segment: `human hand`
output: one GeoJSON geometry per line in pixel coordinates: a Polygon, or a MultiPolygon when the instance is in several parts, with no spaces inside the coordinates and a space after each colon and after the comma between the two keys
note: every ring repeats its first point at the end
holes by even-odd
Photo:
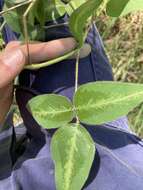
{"type": "MultiPolygon", "coordinates": [[[[4,122],[5,115],[6,115],[9,109],[12,102],[13,96],[13,81],[16,76],[22,71],[24,67],[28,62],[28,55],[26,45],[21,45],[20,42],[15,41],[9,43],[6,48],[0,55],[0,124],[4,122]]],[[[69,52],[76,47],[76,43],[74,39],[72,38],[63,38],[65,39],[52,40],[54,41],[39,43],[29,44],[30,54],[30,59],[31,63],[40,62],[56,58],[64,54],[69,52]]],[[[80,56],[82,58],[86,56],[90,53],[91,49],[87,44],[82,48],[82,50],[80,56]]],[[[75,57],[70,57],[73,58],[75,57]]]]}
{"type": "MultiPolygon", "coordinates": [[[[13,95],[13,81],[17,75],[21,72],[24,67],[28,62],[28,55],[26,45],[21,45],[20,42],[14,41],[15,42],[10,42],[5,49],[0,55],[0,123],[1,125],[4,121],[5,116],[9,110],[10,107],[12,103],[13,95]]],[[[29,44],[30,53],[30,57],[31,63],[38,62],[36,63],[43,61],[55,58],[68,52],[75,48],[76,44],[75,40],[72,38],[64,38],[66,39],[61,39],[43,43],[39,43],[29,44]]]]}

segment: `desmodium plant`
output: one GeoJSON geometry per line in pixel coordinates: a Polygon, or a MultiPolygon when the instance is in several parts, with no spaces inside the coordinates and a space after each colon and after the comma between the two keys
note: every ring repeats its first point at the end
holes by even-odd
{"type": "Polygon", "coordinates": [[[48,129],[58,128],[53,136],[51,144],[51,150],[52,156],[55,166],[55,178],[57,190],[81,190],[88,177],[92,164],[95,155],[96,145],[88,132],[81,123],[89,125],[88,127],[95,127],[90,125],[99,125],[116,119],[121,116],[125,115],[140,103],[142,102],[143,96],[143,84],[137,84],[114,82],[94,82],[81,85],[78,89],[78,76],[79,54],[84,43],[88,32],[92,24],[101,10],[106,8],[107,15],[114,17],[118,17],[134,11],[143,9],[143,4],[142,0],[83,0],[5,0],[4,8],[2,12],[4,18],[4,22],[8,24],[12,29],[20,35],[20,39],[25,41],[27,45],[27,51],[29,51],[28,43],[32,40],[44,40],[44,27],[46,22],[54,20],[64,15],[65,13],[69,15],[69,20],[68,24],[70,30],[77,41],[77,45],[76,49],[58,58],[43,63],[35,64],[30,64],[24,68],[27,69],[38,69],[58,62],[68,58],[73,54],[77,53],[76,63],[75,86],[75,92],[72,103],[67,97],[53,94],[40,95],[30,100],[27,106],[35,119],[41,127],[48,129]],[[71,122],[75,117],[76,119],[75,123],[71,122]]]}

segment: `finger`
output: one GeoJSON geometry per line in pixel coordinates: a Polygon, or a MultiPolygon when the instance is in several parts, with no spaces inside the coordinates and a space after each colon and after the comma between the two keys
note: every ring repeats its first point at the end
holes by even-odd
{"type": "MultiPolygon", "coordinates": [[[[55,40],[48,42],[33,44],[29,44],[30,55],[30,59],[32,63],[36,63],[45,61],[56,58],[65,54],[69,52],[75,48],[76,46],[76,40],[75,42],[74,38],[64,38],[56,40],[55,40]]],[[[24,53],[26,57],[28,57],[28,53],[27,50],[26,45],[23,45],[21,48],[24,53]]]]}
{"type": "MultiPolygon", "coordinates": [[[[80,52],[80,59],[87,57],[91,52],[91,46],[89,44],[85,43],[81,49],[80,52]]],[[[75,59],[77,55],[75,53],[73,56],[69,57],[69,59],[75,59]]]]}
{"type": "MultiPolygon", "coordinates": [[[[0,58],[0,88],[4,87],[5,86],[11,82],[22,70],[24,66],[27,62],[28,57],[28,53],[26,47],[26,45],[18,46],[17,42],[12,43],[8,45],[7,50],[1,53],[0,58]]],[[[76,41],[72,38],[66,38],[62,39],[54,40],[52,41],[43,43],[31,44],[29,45],[30,53],[30,58],[32,62],[32,63],[39,62],[40,62],[58,57],[68,52],[69,52],[76,47],[76,41]]]]}
{"type": "Polygon", "coordinates": [[[16,48],[20,47],[21,43],[20,41],[12,41],[10,42],[9,42],[5,48],[5,52],[13,50],[16,48]]]}
{"type": "Polygon", "coordinates": [[[22,50],[18,48],[10,51],[6,51],[5,53],[5,51],[0,54],[0,88],[1,88],[7,85],[11,82],[12,82],[15,77],[20,73],[24,66],[26,61],[25,56],[22,51],[22,50]]]}

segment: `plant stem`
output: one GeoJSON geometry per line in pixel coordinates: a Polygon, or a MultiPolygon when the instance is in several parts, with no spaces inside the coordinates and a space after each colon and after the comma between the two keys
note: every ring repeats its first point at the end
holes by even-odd
{"type": "Polygon", "coordinates": [[[5,21],[1,24],[0,29],[0,31],[1,33],[6,23],[6,21],[5,21]]]}
{"type": "Polygon", "coordinates": [[[37,1],[38,0],[33,0],[29,5],[25,12],[24,11],[23,20],[24,31],[25,41],[27,47],[28,59],[30,65],[31,63],[30,56],[29,41],[28,31],[27,24],[27,17],[30,11],[33,7],[37,1]]]}
{"type": "MultiPolygon", "coordinates": [[[[80,48],[77,53],[76,62],[75,75],[75,93],[76,93],[78,89],[78,85],[79,73],[79,68],[80,54],[80,48]]],[[[80,124],[80,122],[78,116],[76,116],[76,124],[80,124]]]]}
{"type": "Polygon", "coordinates": [[[70,1],[69,4],[72,10],[74,11],[75,10],[74,3],[75,2],[70,1]]]}
{"type": "Polygon", "coordinates": [[[78,88],[78,84],[79,70],[79,62],[80,54],[80,50],[78,50],[76,59],[76,63],[75,76],[75,92],[76,92],[78,88]]]}
{"type": "Polygon", "coordinates": [[[103,1],[100,6],[98,10],[95,15],[97,16],[95,17],[99,17],[103,10],[104,11],[106,8],[106,6],[109,0],[103,0],[103,1]]]}
{"type": "Polygon", "coordinates": [[[76,49],[62,56],[55,59],[51,60],[41,63],[36,63],[29,65],[27,65],[23,68],[26,69],[31,70],[35,70],[49,66],[57,63],[66,59],[70,57],[76,53],[78,53],[76,52],[80,49],[76,49]]]}
{"type": "Polygon", "coordinates": [[[48,26],[43,26],[44,29],[49,29],[58,27],[67,26],[68,26],[69,22],[65,22],[65,23],[56,24],[48,26]]]}
{"type": "Polygon", "coordinates": [[[6,10],[0,12],[0,16],[4,14],[8,13],[8,12],[13,10],[24,5],[31,3],[33,0],[29,0],[29,1],[24,2],[16,5],[6,10]]]}

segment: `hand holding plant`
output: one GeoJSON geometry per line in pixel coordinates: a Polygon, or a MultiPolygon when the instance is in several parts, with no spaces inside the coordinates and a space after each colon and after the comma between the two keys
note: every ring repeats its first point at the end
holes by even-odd
{"type": "MultiPolygon", "coordinates": [[[[26,49],[26,45],[20,45],[20,42],[15,41],[9,43],[6,48],[1,54],[0,57],[0,123],[2,124],[4,121],[5,116],[7,113],[11,105],[13,97],[13,81],[18,74],[22,71],[24,67],[27,63],[27,57],[28,57],[26,49]]],[[[73,38],[66,38],[64,39],[60,39],[45,43],[35,43],[30,45],[30,55],[32,62],[40,62],[48,59],[55,58],[75,48],[76,44],[73,38]],[[41,52],[39,55],[39,51],[41,52]]]]}
{"type": "Polygon", "coordinates": [[[55,165],[55,177],[57,190],[81,190],[88,176],[95,154],[96,146],[88,132],[81,123],[92,125],[99,125],[116,119],[121,116],[126,115],[129,111],[142,102],[143,90],[143,85],[139,84],[135,84],[112,82],[102,82],[90,83],[83,85],[78,88],[78,67],[80,59],[79,53],[81,48],[82,48],[89,30],[94,20],[101,10],[102,5],[104,5],[109,16],[117,16],[124,15],[132,11],[143,9],[143,3],[139,0],[136,1],[132,0],[120,1],[112,0],[106,1],[100,0],[81,0],[79,4],[75,0],[67,1],[63,1],[57,0],[53,2],[49,1],[48,7],[45,1],[27,1],[23,8],[13,1],[10,2],[7,0],[5,4],[5,12],[9,9],[11,5],[15,4],[15,11],[10,12],[11,18],[6,14],[5,19],[12,28],[15,31],[20,34],[20,39],[26,39],[27,51],[31,62],[32,58],[30,50],[29,40],[38,40],[43,37],[44,25],[47,20],[54,20],[66,13],[70,16],[69,21],[69,28],[77,42],[76,49],[61,56],[55,59],[51,56],[52,60],[37,64],[39,65],[32,64],[25,67],[27,69],[37,69],[57,63],[62,60],[66,59],[76,53],[75,95],[72,102],[65,97],[52,94],[38,96],[29,101],[27,107],[40,126],[47,129],[58,128],[52,139],[51,146],[52,157],[55,165]],[[76,117],[76,123],[71,123],[72,119],[76,117]],[[17,25],[12,21],[17,18],[17,25]],[[39,36],[37,31],[41,31],[39,36]],[[23,17],[23,24],[21,18],[21,17],[23,17]]]}

